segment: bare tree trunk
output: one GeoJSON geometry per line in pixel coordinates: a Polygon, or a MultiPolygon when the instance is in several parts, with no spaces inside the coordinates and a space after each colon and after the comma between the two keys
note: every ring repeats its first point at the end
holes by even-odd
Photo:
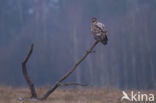
{"type": "Polygon", "coordinates": [[[32,53],[33,49],[33,45],[32,43],[30,50],[28,54],[22,63],[22,71],[25,79],[30,89],[31,93],[31,98],[37,98],[37,93],[36,93],[34,85],[29,76],[27,71],[26,64],[30,57],[32,53]]]}
{"type": "Polygon", "coordinates": [[[70,76],[71,73],[74,72],[80,63],[92,52],[94,48],[97,44],[99,41],[95,40],[92,46],[91,47],[79,61],[72,67],[70,71],[65,74],[61,79],[57,81],[53,87],[49,90],[47,92],[41,99],[42,100],[46,99],[47,97],[59,87],[61,82],[67,78],[69,76],[70,76]]]}

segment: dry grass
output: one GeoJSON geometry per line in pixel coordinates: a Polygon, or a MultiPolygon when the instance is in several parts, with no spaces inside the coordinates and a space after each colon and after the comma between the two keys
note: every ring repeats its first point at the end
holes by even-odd
{"type": "MultiPolygon", "coordinates": [[[[104,89],[87,88],[79,89],[58,89],[52,94],[50,96],[47,100],[43,101],[39,101],[31,100],[28,99],[20,101],[16,99],[21,97],[24,98],[29,98],[30,94],[29,93],[29,89],[27,88],[20,88],[6,87],[2,87],[1,85],[0,90],[0,103],[121,103],[121,101],[120,100],[120,99],[122,95],[121,90],[115,89],[106,88],[104,89]]],[[[47,89],[41,88],[39,88],[37,89],[39,96],[41,96],[45,93],[47,89]]],[[[125,101],[123,103],[129,103],[131,102],[125,101]]],[[[156,91],[153,91],[151,92],[156,94],[156,91]]],[[[146,92],[148,92],[147,90],[146,92]]]]}

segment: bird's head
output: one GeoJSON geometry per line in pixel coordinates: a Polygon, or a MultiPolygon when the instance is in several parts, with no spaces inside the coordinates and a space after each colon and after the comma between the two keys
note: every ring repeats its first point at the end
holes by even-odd
{"type": "Polygon", "coordinates": [[[97,22],[97,18],[93,17],[91,19],[92,24],[93,23],[97,22]]]}

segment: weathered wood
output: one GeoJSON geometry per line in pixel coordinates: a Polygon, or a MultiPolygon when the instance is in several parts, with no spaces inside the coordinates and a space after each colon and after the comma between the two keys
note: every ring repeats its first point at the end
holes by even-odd
{"type": "Polygon", "coordinates": [[[22,71],[25,79],[28,85],[31,92],[31,98],[37,98],[37,95],[34,84],[33,83],[28,74],[26,64],[28,61],[33,51],[33,46],[34,48],[33,44],[32,44],[30,49],[27,55],[22,63],[22,71]]]}
{"type": "Polygon", "coordinates": [[[69,76],[70,76],[71,73],[75,71],[80,63],[92,52],[94,48],[98,43],[100,41],[95,40],[93,44],[90,49],[86,52],[84,56],[83,55],[81,59],[80,57],[80,60],[71,68],[69,72],[68,72],[56,82],[54,86],[47,91],[45,95],[40,99],[42,100],[47,99],[47,97],[59,87],[61,82],[67,78],[69,76]]]}

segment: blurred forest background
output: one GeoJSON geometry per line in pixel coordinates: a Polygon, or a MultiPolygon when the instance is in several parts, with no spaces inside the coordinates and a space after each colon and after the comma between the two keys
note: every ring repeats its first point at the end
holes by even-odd
{"type": "Polygon", "coordinates": [[[118,88],[154,89],[156,88],[156,39],[156,0],[0,0],[0,85],[25,86],[26,84],[22,74],[21,64],[29,49],[32,42],[35,46],[34,51],[28,64],[28,71],[32,78],[35,84],[39,86],[53,84],[57,80],[74,65],[74,64],[86,51],[90,47],[94,40],[90,30],[90,17],[96,17],[107,26],[109,40],[108,45],[104,46],[102,44],[98,44],[95,49],[96,53],[92,53],[66,81],[74,81],[83,83],[87,83],[92,86],[101,87],[108,86],[118,88]]]}

